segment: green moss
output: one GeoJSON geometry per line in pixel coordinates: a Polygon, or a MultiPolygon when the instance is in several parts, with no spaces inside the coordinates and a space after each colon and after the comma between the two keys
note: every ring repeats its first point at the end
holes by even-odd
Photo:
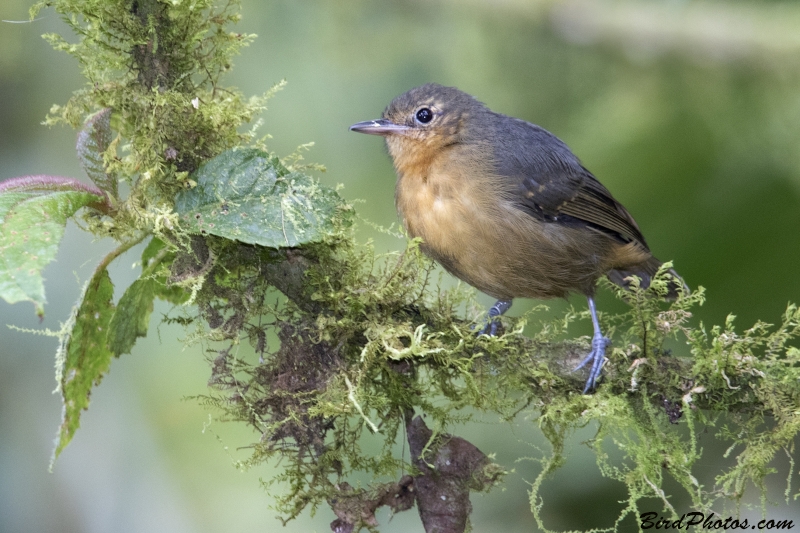
{"type": "MultiPolygon", "coordinates": [[[[525,324],[538,318],[535,311],[520,319],[504,319],[505,334],[491,338],[474,334],[483,317],[466,314],[476,307],[473,292],[462,287],[442,291],[433,278],[433,266],[412,240],[404,252],[377,255],[369,245],[357,244],[343,209],[333,216],[324,237],[302,246],[271,248],[191,232],[172,210],[177,192],[198,185],[193,173],[206,161],[228,149],[255,143],[253,132],[240,133],[276,88],[252,100],[220,84],[234,54],[254,37],[229,32],[227,26],[238,19],[237,2],[162,2],[155,0],[52,0],[33,7],[53,6],[76,33],[77,43],[48,35],[54,46],[78,58],[88,82],[66,105],[54,107],[47,122],[78,126],[99,110],[110,109],[110,142],[87,144],[93,172],[103,180],[111,176],[130,184],[130,195],[117,199],[109,213],[88,212],[88,230],[129,244],[152,232],[164,243],[157,271],[146,274],[158,282],[158,296],[180,302],[174,293],[181,286],[191,295],[175,320],[192,328],[188,337],[211,353],[211,394],[201,400],[219,411],[221,419],[246,423],[259,435],[242,469],[270,460],[281,466],[275,479],[264,481],[285,520],[343,495],[386,494],[386,479],[394,481],[403,472],[420,473],[395,452],[413,413],[425,413],[433,434],[428,445],[438,447],[439,438],[470,421],[474,413],[491,413],[502,423],[524,412],[534,414],[553,451],[540,459],[543,471],[531,486],[532,511],[541,528],[542,481],[564,463],[564,442],[576,430],[596,420],[599,432],[590,442],[602,474],[627,486],[628,498],[617,525],[646,498],[659,498],[668,513],[675,514],[662,487],[667,473],[689,494],[696,509],[709,509],[720,498],[740,499],[749,482],[762,490],[776,452],[794,453],[793,440],[800,429],[800,352],[800,310],[790,305],[777,328],[762,323],[738,333],[731,317],[722,328],[692,324],[691,309],[703,303],[703,289],[663,302],[669,282],[666,265],[647,290],[634,283],[630,292],[602,284],[630,304],[629,312],[600,318],[613,343],[600,387],[589,397],[579,393],[586,375],[570,371],[589,349],[587,339],[561,341],[570,323],[589,316],[571,311],[557,321],[542,323],[532,338],[521,335],[525,324]],[[696,437],[700,426],[715,428],[715,413],[727,413],[729,422],[715,429],[719,438],[730,442],[736,465],[718,474],[714,488],[701,486],[691,472],[703,454],[696,437]],[[258,364],[236,357],[238,345],[249,341],[260,357],[258,364]],[[343,489],[354,478],[365,480],[363,493],[343,489]],[[622,464],[609,461],[609,445],[623,452],[622,464]],[[671,355],[664,349],[667,340],[681,348],[671,355]],[[675,422],[687,425],[689,432],[677,431],[675,422]],[[274,497],[276,483],[286,490],[274,497]],[[366,438],[381,445],[365,447],[366,438]]],[[[488,462],[474,476],[493,480],[481,489],[496,483],[504,469],[488,462]]],[[[293,172],[302,172],[299,155],[282,164],[293,172]]]]}
{"type": "Polygon", "coordinates": [[[52,6],[79,38],[73,43],[56,34],[44,36],[57,49],[67,52],[79,61],[87,82],[85,87],[77,91],[67,104],[53,106],[47,124],[65,123],[78,128],[89,114],[105,108],[112,109],[111,125],[116,135],[106,156],[107,171],[133,186],[130,195],[120,208],[129,217],[118,216],[105,231],[121,239],[143,225],[153,228],[156,222],[150,213],[163,206],[169,207],[176,192],[188,184],[186,176],[202,163],[226,149],[253,141],[253,132],[240,133],[239,128],[265,109],[265,102],[283,83],[277,85],[260,97],[246,98],[234,88],[220,86],[221,78],[231,67],[233,57],[256,36],[228,31],[227,27],[239,20],[238,2],[219,3],[212,0],[185,2],[162,2],[155,0],[51,0],[37,3],[31,10],[32,18],[43,8],[52,6]],[[139,216],[151,217],[142,221],[139,216]]]}
{"type": "MultiPolygon", "coordinates": [[[[692,307],[703,303],[702,289],[668,304],[658,297],[667,284],[666,268],[650,288],[618,293],[632,304],[627,314],[601,317],[614,339],[602,386],[592,396],[579,395],[582,378],[569,372],[588,347],[587,342],[557,342],[563,328],[546,325],[534,340],[522,336],[522,320],[506,320],[506,334],[496,338],[474,336],[475,322],[461,318],[458,310],[470,307],[472,294],[462,289],[442,291],[430,282],[431,265],[413,240],[405,252],[376,257],[369,246],[358,246],[345,235],[332,244],[296,253],[314,258],[304,271],[304,294],[269,309],[271,316],[280,332],[280,347],[260,365],[237,364],[253,377],[238,386],[234,406],[217,396],[216,404],[231,418],[251,423],[263,435],[249,465],[280,458],[283,472],[278,479],[290,487],[276,508],[290,518],[305,506],[322,504],[337,484],[366,473],[378,482],[401,473],[402,460],[392,455],[408,412],[427,413],[437,435],[469,421],[473,412],[495,413],[500,420],[510,420],[521,410],[532,411],[554,450],[532,488],[533,509],[540,526],[541,481],[563,463],[564,439],[591,421],[599,422],[599,431],[590,444],[597,456],[601,474],[626,485],[629,499],[618,521],[631,513],[638,517],[640,501],[658,497],[668,514],[675,514],[663,489],[667,473],[690,495],[694,509],[710,509],[720,497],[740,498],[748,481],[763,489],[768,465],[778,451],[792,452],[792,440],[797,433],[797,350],[787,345],[798,337],[798,311],[791,306],[776,332],[759,325],[739,335],[729,326],[708,332],[690,325],[692,307]],[[734,440],[741,449],[737,465],[717,478],[717,487],[700,486],[691,471],[702,455],[694,427],[714,425],[710,412],[735,413],[738,435],[721,427],[719,437],[734,440]],[[311,376],[303,387],[288,393],[279,386],[285,376],[264,381],[261,368],[290,367],[292,376],[311,376]],[[685,343],[685,354],[668,354],[663,348],[667,338],[685,343]],[[363,448],[365,434],[384,441],[380,454],[363,448]],[[619,449],[625,458],[620,465],[609,461],[608,445],[619,449]],[[307,298],[318,310],[307,314],[296,306],[307,298]],[[297,433],[314,432],[313,444],[305,441],[297,433]],[[689,427],[689,433],[678,431],[678,420],[689,427]]],[[[254,310],[253,319],[268,310],[254,310]]]]}

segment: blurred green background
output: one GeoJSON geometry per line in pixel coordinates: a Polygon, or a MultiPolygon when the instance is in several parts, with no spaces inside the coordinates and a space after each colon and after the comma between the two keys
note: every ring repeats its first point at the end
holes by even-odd
{"type": "MultiPolygon", "coordinates": [[[[261,131],[273,135],[270,147],[283,156],[303,142],[317,142],[307,159],[328,166],[320,180],[327,185],[345,184],[343,192],[364,218],[386,227],[396,221],[393,202],[394,172],[381,140],[347,132],[351,123],[377,117],[395,95],[430,80],[469,91],[495,110],[540,124],[563,139],[636,218],[657,257],[672,261],[691,286],[706,286],[709,301],[694,316],[706,324],[720,323],[732,312],[743,329],[759,319],[776,322],[789,301],[800,302],[800,57],[800,4],[789,2],[591,1],[453,0],[383,1],[243,0],[243,18],[236,31],[258,33],[258,40],[240,56],[227,82],[255,95],[285,77],[290,85],[271,101],[261,131]]],[[[281,527],[259,482],[269,469],[239,473],[230,463],[248,452],[237,449],[257,438],[246,429],[210,421],[209,412],[185,397],[205,393],[209,369],[198,349],[182,349],[183,330],[156,325],[165,308],[156,308],[149,337],[139,342],[131,355],[115,361],[82,419],[82,428],[49,475],[47,467],[61,411],[52,374],[56,339],[0,329],[0,532],[270,531],[281,527]]],[[[75,60],[51,50],[39,35],[66,29],[52,10],[33,23],[0,22],[0,180],[29,173],[83,177],[74,154],[75,132],[64,128],[48,129],[39,125],[52,103],[63,103],[84,83],[75,60]]],[[[500,426],[487,419],[459,432],[510,470],[504,489],[473,497],[475,531],[534,531],[526,487],[539,470],[536,462],[514,462],[519,456],[541,456],[535,446],[547,447],[530,419],[500,426]]],[[[590,427],[571,438],[567,465],[545,484],[545,520],[552,529],[610,527],[625,495],[618,484],[602,479],[583,441],[593,435],[590,427]]],[[[71,222],[56,262],[46,269],[48,305],[41,325],[29,305],[0,303],[0,324],[58,330],[98,260],[112,247],[110,242],[93,242],[71,222]]],[[[782,500],[785,478],[777,477],[770,488],[769,518],[791,518],[800,526],[797,501],[787,506],[782,500]]],[[[698,478],[709,483],[724,450],[708,433],[701,437],[707,459],[698,466],[698,478]]],[[[123,256],[111,271],[119,292],[137,275],[138,248],[123,256]]],[[[290,523],[284,531],[327,531],[333,516],[328,508],[290,523]]],[[[383,531],[422,531],[415,510],[389,519],[385,511],[379,514],[383,531]]],[[[30,0],[2,0],[0,20],[25,21],[30,0]]],[[[361,238],[375,238],[378,250],[402,249],[404,243],[362,225],[361,238]]],[[[622,310],[625,306],[603,293],[600,310],[622,310]]],[[[681,513],[691,511],[683,494],[672,502],[681,513]]],[[[519,301],[510,314],[520,314],[534,303],[519,301]]],[[[567,302],[550,302],[554,312],[564,311],[567,302]]],[[[746,516],[759,518],[758,510],[745,510],[746,516]]],[[[788,460],[775,461],[785,473],[788,460]]],[[[570,302],[583,309],[581,297],[570,302]]]]}

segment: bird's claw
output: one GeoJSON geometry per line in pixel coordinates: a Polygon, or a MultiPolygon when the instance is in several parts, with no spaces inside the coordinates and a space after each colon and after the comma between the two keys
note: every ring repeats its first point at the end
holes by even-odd
{"type": "Polygon", "coordinates": [[[489,336],[495,336],[502,326],[499,317],[503,314],[510,308],[512,304],[511,300],[498,300],[489,310],[486,322],[482,329],[478,332],[478,336],[485,334],[489,336]]]}
{"type": "Polygon", "coordinates": [[[502,326],[501,322],[498,317],[490,317],[484,325],[477,333],[478,336],[483,335],[487,335],[491,337],[496,336],[499,330],[501,330],[502,326]]]}
{"type": "Polygon", "coordinates": [[[600,376],[605,358],[605,350],[610,344],[610,339],[601,335],[595,335],[592,340],[592,350],[580,364],[573,369],[573,372],[583,368],[587,363],[592,362],[589,375],[582,393],[585,394],[594,388],[598,379],[600,376]]]}

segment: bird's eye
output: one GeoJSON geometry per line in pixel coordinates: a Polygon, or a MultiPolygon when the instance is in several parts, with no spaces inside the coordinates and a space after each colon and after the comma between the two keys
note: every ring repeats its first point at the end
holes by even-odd
{"type": "Polygon", "coordinates": [[[428,108],[420,108],[416,113],[416,119],[419,123],[426,124],[430,122],[433,118],[433,112],[428,108]]]}

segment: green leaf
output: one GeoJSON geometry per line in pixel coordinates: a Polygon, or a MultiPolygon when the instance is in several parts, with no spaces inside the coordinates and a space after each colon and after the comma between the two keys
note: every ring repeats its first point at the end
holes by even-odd
{"type": "Polygon", "coordinates": [[[175,209],[181,216],[182,223],[192,232],[209,234],[268,247],[292,247],[318,241],[336,232],[337,223],[350,221],[350,209],[335,191],[321,186],[308,175],[288,170],[277,158],[257,149],[228,150],[212,159],[199,169],[192,177],[197,184],[195,188],[179,193],[176,199],[175,209]]]}
{"type": "Polygon", "coordinates": [[[79,427],[80,412],[88,408],[91,389],[98,384],[108,370],[112,357],[130,352],[137,338],[146,335],[155,296],[181,303],[188,297],[183,289],[166,287],[166,267],[174,258],[174,253],[168,250],[164,242],[153,238],[142,254],[143,271],[140,278],[127,289],[116,308],[112,301],[114,288],[104,264],[87,284],[70,320],[64,327],[65,333],[57,358],[57,376],[64,405],[63,418],[54,454],[53,462],[70,441],[79,427]]]}
{"type": "Polygon", "coordinates": [[[125,292],[117,305],[117,309],[109,325],[108,344],[111,351],[115,356],[130,352],[137,338],[146,336],[149,324],[149,320],[154,306],[155,290],[155,283],[150,279],[139,278],[125,292]]]}
{"type": "Polygon", "coordinates": [[[108,348],[107,339],[110,322],[114,313],[114,307],[112,300],[114,288],[107,271],[104,267],[90,279],[76,308],[72,329],[65,341],[66,348],[57,359],[59,366],[58,376],[64,408],[53,460],[55,460],[63,449],[70,441],[79,427],[81,411],[88,408],[91,388],[99,383],[108,370],[113,353],[108,348]]]}
{"type": "Polygon", "coordinates": [[[117,305],[116,311],[110,321],[108,329],[108,346],[112,354],[117,357],[125,353],[130,353],[137,339],[146,336],[152,311],[154,307],[154,299],[158,297],[172,303],[179,304],[185,302],[189,296],[185,289],[178,287],[168,287],[167,282],[168,267],[175,258],[175,254],[169,250],[164,242],[154,237],[142,253],[142,274],[124,293],[117,305]]]}
{"type": "Polygon", "coordinates": [[[181,304],[186,302],[190,295],[188,291],[182,287],[176,286],[169,286],[168,282],[169,268],[175,259],[176,253],[166,250],[166,244],[159,239],[154,237],[142,253],[142,265],[143,271],[142,278],[148,274],[153,284],[153,289],[155,296],[161,299],[174,304],[181,304]]]}
{"type": "Polygon", "coordinates": [[[157,257],[160,252],[165,249],[166,243],[155,237],[153,237],[143,251],[141,259],[143,270],[151,266],[151,261],[157,260],[157,257]]]}
{"type": "Polygon", "coordinates": [[[79,160],[84,170],[92,181],[101,189],[107,192],[115,199],[118,195],[118,181],[115,175],[106,172],[104,154],[111,144],[113,135],[110,124],[112,110],[106,107],[88,118],[83,128],[79,133],[76,148],[79,160]]]}
{"type": "Polygon", "coordinates": [[[43,279],[41,273],[42,269],[55,258],[59,242],[63,235],[66,220],[82,207],[89,205],[102,209],[106,208],[106,197],[102,191],[73,179],[53,176],[28,176],[0,182],[0,296],[10,303],[28,300],[35,304],[37,314],[42,316],[45,300],[43,279]]]}

